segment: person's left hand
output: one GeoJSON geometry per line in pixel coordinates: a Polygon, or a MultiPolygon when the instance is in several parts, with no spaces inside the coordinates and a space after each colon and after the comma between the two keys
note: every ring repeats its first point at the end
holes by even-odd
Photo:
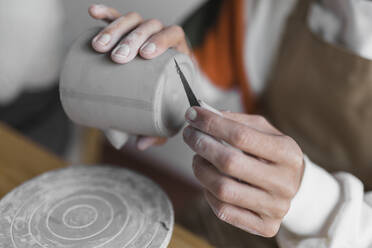
{"type": "Polygon", "coordinates": [[[186,117],[190,125],[184,129],[184,141],[198,154],[194,156],[193,166],[194,173],[205,189],[205,194],[207,201],[218,218],[237,227],[254,234],[269,237],[275,236],[278,231],[283,218],[289,210],[291,200],[298,191],[304,169],[303,154],[300,148],[293,139],[281,133],[260,116],[224,112],[222,117],[200,107],[194,107],[187,110],[186,117]],[[232,147],[220,143],[216,139],[229,143],[232,147]]]}
{"type": "MultiPolygon", "coordinates": [[[[110,52],[112,61],[119,64],[126,64],[133,60],[136,56],[140,56],[145,59],[154,59],[162,54],[170,48],[174,48],[178,51],[187,55],[191,55],[191,49],[187,43],[185,34],[181,26],[176,25],[166,26],[160,21],[156,19],[152,19],[144,20],[140,14],[136,12],[130,12],[124,15],[120,13],[117,9],[103,5],[94,4],[89,9],[89,13],[94,19],[101,20],[110,23],[105,27],[92,39],[92,45],[93,49],[100,53],[106,53],[110,52]]],[[[152,146],[165,144],[168,139],[161,137],[141,136],[137,136],[136,145],[139,150],[145,150],[152,146]]]]}

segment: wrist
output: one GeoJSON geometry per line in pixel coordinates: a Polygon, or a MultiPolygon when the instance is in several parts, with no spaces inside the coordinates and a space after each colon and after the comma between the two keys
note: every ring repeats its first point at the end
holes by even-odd
{"type": "Polygon", "coordinates": [[[340,195],[340,186],[334,177],[323,169],[316,165],[305,156],[304,161],[304,170],[300,187],[296,195],[292,200],[290,209],[284,218],[282,224],[288,230],[299,235],[306,236],[314,235],[320,233],[327,222],[339,201],[340,195]]]}

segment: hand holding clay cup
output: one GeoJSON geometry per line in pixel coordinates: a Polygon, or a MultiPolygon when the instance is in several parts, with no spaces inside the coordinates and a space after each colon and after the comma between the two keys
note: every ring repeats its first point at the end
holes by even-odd
{"type": "Polygon", "coordinates": [[[302,178],[304,167],[302,151],[293,139],[281,133],[260,116],[224,112],[222,117],[207,110],[197,107],[189,109],[185,115],[190,125],[184,129],[184,140],[197,154],[194,158],[193,165],[194,173],[205,189],[205,195],[209,204],[218,218],[237,227],[254,234],[267,237],[272,237],[278,232],[281,222],[289,209],[291,201],[297,192],[302,178]],[[232,146],[225,145],[221,140],[232,146]]]}
{"type": "Polygon", "coordinates": [[[151,59],[160,55],[170,48],[173,48],[182,53],[189,54],[191,53],[186,41],[183,29],[179,26],[175,25],[166,27],[157,19],[144,20],[137,12],[130,12],[124,15],[120,13],[115,9],[102,5],[92,5],[88,11],[93,18],[110,22],[107,26],[96,35],[92,41],[92,46],[97,52],[106,53],[112,50],[111,55],[112,60],[117,63],[124,64],[129,62],[139,54],[143,59],[151,59]]]}
{"type": "MultiPolygon", "coordinates": [[[[170,48],[174,48],[180,52],[188,55],[191,53],[186,41],[184,33],[182,28],[178,26],[173,26],[165,27],[160,21],[155,19],[145,20],[137,13],[131,12],[124,15],[120,14],[116,9],[101,5],[92,5],[89,10],[90,15],[96,19],[107,21],[109,24],[95,36],[92,42],[92,46],[97,52],[106,53],[112,50],[111,55],[112,60],[117,63],[122,64],[128,63],[138,55],[145,59],[152,59],[162,54],[170,48]]],[[[167,139],[158,137],[138,136],[137,142],[137,146],[140,150],[144,150],[153,145],[157,145],[164,144],[167,139]]]]}

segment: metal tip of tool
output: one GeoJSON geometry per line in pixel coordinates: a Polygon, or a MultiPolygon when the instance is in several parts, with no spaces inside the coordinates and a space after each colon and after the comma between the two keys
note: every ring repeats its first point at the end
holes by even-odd
{"type": "Polygon", "coordinates": [[[177,72],[180,78],[186,93],[188,99],[191,106],[200,106],[200,105],[189,84],[185,76],[179,66],[175,58],[174,59],[175,63],[177,72]]]}
{"type": "Polygon", "coordinates": [[[177,73],[180,74],[181,72],[180,68],[175,58],[174,57],[175,66],[176,64],[177,73]]]}

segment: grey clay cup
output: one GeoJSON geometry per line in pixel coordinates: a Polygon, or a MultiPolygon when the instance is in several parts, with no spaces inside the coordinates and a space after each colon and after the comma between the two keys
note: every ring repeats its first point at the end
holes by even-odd
{"type": "Polygon", "coordinates": [[[61,73],[60,84],[60,95],[63,107],[68,116],[76,123],[105,130],[114,130],[131,134],[168,137],[177,133],[182,127],[184,123],[184,114],[189,105],[186,95],[176,70],[174,60],[176,59],[192,87],[195,80],[195,70],[192,60],[187,56],[171,49],[153,60],[146,60],[138,56],[132,61],[123,65],[113,63],[108,54],[100,54],[94,51],[91,45],[92,38],[99,32],[100,28],[94,28],[80,36],[71,47],[61,73]]]}

